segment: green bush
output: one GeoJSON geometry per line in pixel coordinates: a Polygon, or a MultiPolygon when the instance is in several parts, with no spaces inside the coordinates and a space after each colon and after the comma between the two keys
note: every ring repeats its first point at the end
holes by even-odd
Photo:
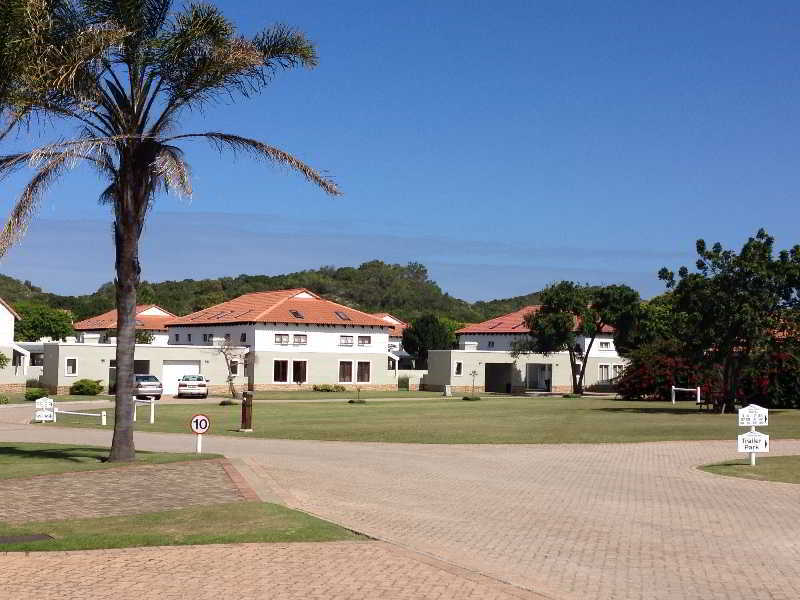
{"type": "Polygon", "coordinates": [[[101,380],[81,379],[74,382],[70,388],[70,393],[73,395],[96,395],[103,391],[103,386],[101,380]]]}
{"type": "Polygon", "coordinates": [[[40,384],[38,377],[37,379],[27,379],[26,382],[26,388],[37,388],[41,385],[40,384]]]}
{"type": "Polygon", "coordinates": [[[316,384],[312,386],[313,391],[322,392],[342,392],[347,391],[345,387],[341,385],[321,384],[316,384]]]}
{"type": "Polygon", "coordinates": [[[0,396],[0,405],[2,405],[9,404],[10,400],[7,396],[1,395],[0,396]]]}
{"type": "Polygon", "coordinates": [[[562,394],[562,398],[569,398],[567,399],[576,398],[580,398],[581,396],[582,395],[572,393],[568,393],[566,394],[562,394]]]}
{"type": "Polygon", "coordinates": [[[240,404],[235,400],[231,399],[224,399],[219,402],[220,407],[221,406],[231,406],[240,404]]]}
{"type": "Polygon", "coordinates": [[[407,376],[402,376],[398,378],[398,389],[407,390],[409,390],[409,379],[411,379],[407,376]]]}
{"type": "Polygon", "coordinates": [[[482,398],[479,396],[465,396],[461,399],[464,401],[480,401],[482,398]]]}
{"type": "Polygon", "coordinates": [[[27,401],[34,401],[40,398],[48,396],[48,390],[41,388],[27,388],[24,395],[27,401]]]}

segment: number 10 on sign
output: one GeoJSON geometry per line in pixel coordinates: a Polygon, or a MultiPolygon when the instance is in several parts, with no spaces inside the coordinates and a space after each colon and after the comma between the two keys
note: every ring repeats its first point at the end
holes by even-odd
{"type": "Polygon", "coordinates": [[[190,428],[196,434],[196,453],[202,453],[202,437],[210,428],[210,420],[206,415],[198,414],[192,417],[190,421],[190,428]]]}

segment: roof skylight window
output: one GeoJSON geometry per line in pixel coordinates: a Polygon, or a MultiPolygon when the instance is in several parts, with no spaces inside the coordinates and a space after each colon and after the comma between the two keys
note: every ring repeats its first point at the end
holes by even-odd
{"type": "Polygon", "coordinates": [[[302,312],[301,312],[297,310],[291,310],[289,311],[292,316],[297,319],[303,319],[305,318],[302,312]]]}
{"type": "Polygon", "coordinates": [[[345,312],[341,311],[335,311],[335,315],[340,319],[344,321],[351,321],[351,318],[345,312]]]}

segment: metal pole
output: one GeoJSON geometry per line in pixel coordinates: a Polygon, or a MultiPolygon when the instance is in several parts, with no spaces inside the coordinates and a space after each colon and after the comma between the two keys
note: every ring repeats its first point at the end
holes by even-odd
{"type": "Polygon", "coordinates": [[[202,453],[202,434],[197,434],[196,437],[196,450],[197,454],[202,453]]]}
{"type": "MultiPolygon", "coordinates": [[[[755,467],[756,463],[756,453],[751,451],[750,456],[750,465],[755,467]]],[[[755,432],[756,430],[755,426],[751,426],[750,432],[755,432]]]]}

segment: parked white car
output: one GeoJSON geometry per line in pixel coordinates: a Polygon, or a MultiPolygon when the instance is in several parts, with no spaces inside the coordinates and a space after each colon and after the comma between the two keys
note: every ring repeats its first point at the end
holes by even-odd
{"type": "Polygon", "coordinates": [[[178,379],[178,388],[176,396],[179,398],[185,396],[198,396],[204,398],[208,398],[208,385],[209,381],[201,375],[184,375],[178,379]]]}

